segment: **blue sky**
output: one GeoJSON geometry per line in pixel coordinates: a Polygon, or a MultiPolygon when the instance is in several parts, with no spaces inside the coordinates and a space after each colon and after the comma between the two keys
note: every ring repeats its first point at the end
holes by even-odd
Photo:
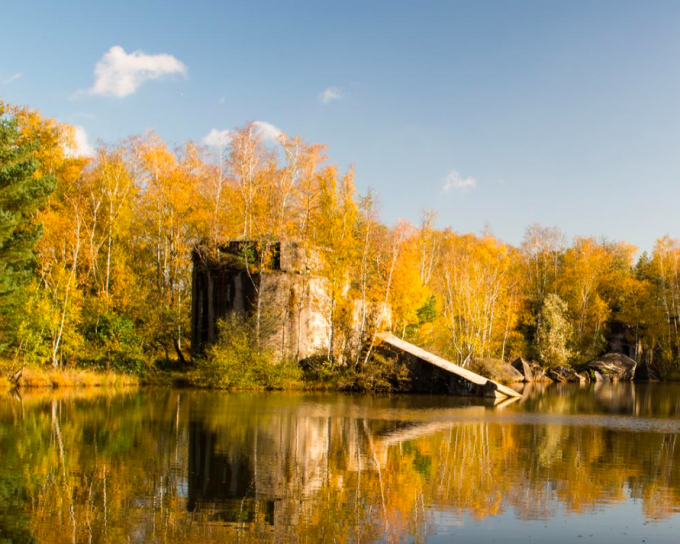
{"type": "Polygon", "coordinates": [[[680,238],[680,1],[486,1],[463,2],[344,2],[331,4],[306,2],[4,2],[0,36],[0,96],[9,102],[27,104],[61,120],[83,127],[91,141],[112,141],[151,129],[170,142],[201,141],[212,129],[225,130],[258,119],[311,142],[327,143],[332,161],[344,168],[353,163],[359,190],[374,189],[380,196],[383,219],[390,223],[402,218],[417,222],[424,207],[439,211],[439,224],[465,232],[480,232],[488,222],[498,237],[515,244],[532,221],[558,226],[571,236],[581,234],[602,235],[650,249],[655,239],[665,234],[680,238]],[[110,78],[96,85],[95,66],[116,45],[128,55],[167,55],[158,79],[134,82],[126,90],[110,78]],[[324,103],[322,95],[328,88],[340,96],[324,103]]]}

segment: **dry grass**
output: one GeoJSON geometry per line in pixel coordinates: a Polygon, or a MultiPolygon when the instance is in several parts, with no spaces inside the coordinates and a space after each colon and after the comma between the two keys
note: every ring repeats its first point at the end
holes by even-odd
{"type": "MultiPolygon", "coordinates": [[[[28,366],[24,368],[18,385],[24,388],[48,387],[53,388],[76,387],[118,387],[136,385],[140,382],[137,377],[125,374],[119,374],[111,372],[96,372],[89,370],[57,369],[28,366]]],[[[0,363],[0,387],[9,387],[10,383],[7,377],[10,369],[9,365],[0,363]]]]}

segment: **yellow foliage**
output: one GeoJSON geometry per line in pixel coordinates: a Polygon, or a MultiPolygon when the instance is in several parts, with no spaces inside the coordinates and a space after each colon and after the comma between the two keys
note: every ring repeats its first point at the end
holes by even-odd
{"type": "MultiPolygon", "coordinates": [[[[248,240],[267,248],[275,241],[293,241],[321,256],[321,274],[329,297],[323,312],[330,333],[329,359],[358,364],[363,347],[374,345],[376,330],[389,328],[462,363],[472,357],[534,356],[539,314],[547,296],[554,293],[567,302],[569,317],[576,332],[571,350],[578,362],[605,351],[614,326],[623,331],[637,354],[655,358],[670,368],[680,366],[680,243],[668,237],[659,240],[651,257],[634,262],[636,247],[582,236],[569,245],[559,229],[531,224],[519,249],[503,243],[489,233],[478,236],[435,228],[436,214],[426,211],[419,229],[401,221],[390,228],[379,220],[375,196],[357,196],[352,169],[343,175],[333,166],[326,165],[326,147],[280,133],[276,147],[265,143],[256,123],[234,130],[228,143],[216,152],[190,143],[175,149],[152,133],[99,149],[92,159],[74,158],[75,129],[26,108],[9,107],[0,102],[0,107],[17,117],[23,138],[35,144],[35,156],[41,165],[37,174],[53,173],[58,183],[47,207],[36,218],[44,227],[38,248],[36,272],[17,349],[26,358],[56,366],[74,362],[93,341],[118,346],[122,335],[141,339],[150,358],[167,357],[188,343],[191,285],[191,252],[197,246],[214,255],[227,240],[248,240]],[[99,325],[105,321],[119,327],[103,340],[99,325]]],[[[249,263],[253,276],[266,271],[266,263],[249,263]]]]}

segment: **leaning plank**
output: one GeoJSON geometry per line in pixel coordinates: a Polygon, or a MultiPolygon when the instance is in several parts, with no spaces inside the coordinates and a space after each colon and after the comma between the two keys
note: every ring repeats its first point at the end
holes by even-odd
{"type": "Polygon", "coordinates": [[[410,343],[400,339],[393,335],[388,333],[384,333],[378,336],[382,341],[395,349],[402,351],[459,377],[486,390],[488,396],[503,397],[521,397],[521,394],[508,387],[488,379],[431,353],[410,343]]]}

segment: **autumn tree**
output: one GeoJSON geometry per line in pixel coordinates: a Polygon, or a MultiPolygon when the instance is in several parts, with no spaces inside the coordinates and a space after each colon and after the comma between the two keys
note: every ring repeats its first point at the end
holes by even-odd
{"type": "Polygon", "coordinates": [[[419,273],[421,282],[425,287],[429,284],[440,257],[441,244],[440,233],[436,230],[435,225],[437,214],[431,210],[424,210],[422,216],[417,242],[419,263],[419,273]]]}
{"type": "Polygon", "coordinates": [[[353,172],[340,177],[336,168],[327,167],[318,175],[319,191],[319,203],[314,219],[314,241],[323,252],[322,275],[326,281],[328,297],[326,311],[329,335],[328,359],[333,361],[338,353],[343,353],[349,340],[352,310],[350,301],[346,295],[350,287],[350,274],[357,258],[356,250],[355,229],[357,218],[357,207],[354,195],[353,172]]]}
{"type": "Polygon", "coordinates": [[[536,338],[536,346],[539,359],[545,366],[562,366],[567,364],[572,354],[569,348],[569,344],[573,334],[573,329],[569,319],[567,305],[557,294],[548,294],[545,298],[539,317],[536,338]]]}
{"type": "Polygon", "coordinates": [[[435,272],[434,288],[440,303],[440,315],[438,320],[445,335],[441,336],[441,350],[463,365],[473,357],[502,357],[507,346],[508,337],[512,334],[516,326],[517,299],[518,295],[514,249],[489,236],[480,239],[472,235],[459,236],[448,230],[442,238],[441,261],[435,272]]]}
{"type": "Polygon", "coordinates": [[[196,185],[190,165],[182,156],[172,152],[160,138],[150,133],[146,138],[136,140],[132,145],[140,163],[136,173],[136,184],[139,196],[135,211],[135,221],[131,228],[135,231],[134,244],[136,271],[148,292],[146,315],[148,333],[152,334],[156,345],[162,349],[167,360],[169,347],[173,347],[179,358],[183,358],[182,345],[188,333],[188,324],[191,278],[191,250],[196,240],[196,230],[192,221],[196,185]]]}
{"type": "Polygon", "coordinates": [[[87,199],[77,179],[62,179],[51,200],[49,208],[41,215],[45,225],[45,234],[38,247],[39,255],[39,281],[33,314],[38,317],[38,321],[33,324],[33,328],[40,328],[45,332],[48,343],[49,360],[53,367],[59,367],[79,350],[82,343],[82,336],[77,328],[82,319],[83,292],[80,281],[83,269],[84,221],[87,199]]]}
{"type": "Polygon", "coordinates": [[[606,346],[607,327],[613,310],[619,302],[616,298],[620,296],[622,282],[631,274],[633,257],[635,252],[635,247],[624,243],[614,243],[603,240],[598,241],[593,238],[577,238],[564,254],[561,274],[559,279],[557,291],[569,307],[575,332],[575,344],[579,358],[583,360],[597,356],[606,346]]]}
{"type": "Polygon", "coordinates": [[[667,236],[657,240],[650,258],[641,259],[637,267],[637,277],[642,281],[645,288],[644,299],[638,302],[633,308],[638,310],[632,316],[641,318],[642,327],[642,339],[648,360],[652,360],[661,367],[672,372],[678,372],[680,366],[680,241],[667,236]]]}
{"type": "Polygon", "coordinates": [[[395,241],[398,245],[395,249],[395,260],[390,285],[389,303],[391,307],[393,329],[403,338],[405,337],[409,326],[417,324],[418,320],[418,310],[425,304],[429,291],[424,284],[423,280],[421,255],[419,251],[419,238],[417,229],[407,223],[401,223],[395,227],[395,241]]]}
{"type": "Polygon", "coordinates": [[[634,268],[633,274],[629,277],[621,287],[621,303],[615,315],[615,319],[620,323],[624,324],[626,338],[634,348],[634,352],[630,355],[639,360],[644,359],[649,363],[658,363],[665,365],[670,361],[664,360],[663,353],[668,353],[666,345],[668,319],[662,303],[663,295],[659,275],[654,262],[647,253],[643,253],[634,268]]]}
{"type": "Polygon", "coordinates": [[[546,227],[536,223],[529,226],[526,231],[520,247],[523,262],[526,285],[532,305],[538,312],[542,306],[545,297],[553,290],[561,271],[561,258],[567,243],[564,234],[555,227],[546,227]]]}

